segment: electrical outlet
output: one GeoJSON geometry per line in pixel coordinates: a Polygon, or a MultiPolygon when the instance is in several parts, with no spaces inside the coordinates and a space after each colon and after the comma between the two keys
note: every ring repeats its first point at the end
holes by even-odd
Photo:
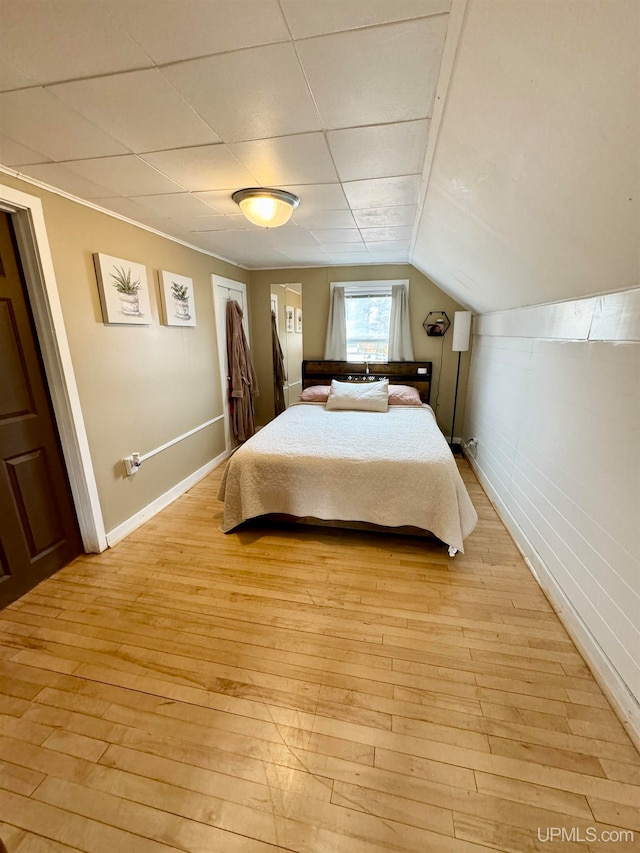
{"type": "Polygon", "coordinates": [[[477,455],[479,441],[477,437],[473,437],[462,443],[463,452],[468,455],[475,459],[477,455]]]}

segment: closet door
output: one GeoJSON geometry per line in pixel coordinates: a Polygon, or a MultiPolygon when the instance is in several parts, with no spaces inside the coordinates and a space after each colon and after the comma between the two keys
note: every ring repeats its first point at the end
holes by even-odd
{"type": "Polygon", "coordinates": [[[219,363],[220,361],[221,386],[223,390],[223,409],[225,417],[225,446],[228,451],[234,446],[231,431],[228,391],[227,364],[226,320],[226,306],[229,299],[238,302],[243,312],[242,324],[247,340],[250,344],[249,333],[248,312],[246,284],[215,275],[211,277],[213,281],[219,363]]]}
{"type": "Polygon", "coordinates": [[[0,607],[5,605],[63,566],[80,553],[81,545],[76,516],[51,404],[10,217],[0,212],[0,607]]]}

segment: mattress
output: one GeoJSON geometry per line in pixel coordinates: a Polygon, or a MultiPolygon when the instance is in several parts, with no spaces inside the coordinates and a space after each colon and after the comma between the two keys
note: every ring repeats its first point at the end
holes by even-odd
{"type": "Polygon", "coordinates": [[[247,519],[271,513],[338,521],[355,521],[391,527],[413,526],[432,533],[450,547],[463,552],[463,541],[477,524],[477,515],[446,440],[437,425],[433,411],[429,406],[390,406],[387,412],[349,411],[327,411],[323,403],[300,403],[290,407],[237,449],[229,460],[217,497],[224,501],[223,531],[227,533],[247,519]]]}

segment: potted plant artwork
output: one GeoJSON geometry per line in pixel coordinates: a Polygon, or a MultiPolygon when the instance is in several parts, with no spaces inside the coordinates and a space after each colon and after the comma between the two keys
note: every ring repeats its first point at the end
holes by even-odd
{"type": "Polygon", "coordinates": [[[173,298],[175,315],[179,320],[189,320],[191,319],[189,311],[189,295],[187,286],[174,281],[171,286],[171,294],[173,298]]]}
{"type": "Polygon", "coordinates": [[[143,316],[140,310],[139,299],[139,291],[141,287],[141,283],[139,279],[134,280],[132,273],[131,268],[127,268],[115,266],[114,271],[110,274],[115,283],[113,285],[118,293],[121,305],[121,310],[124,315],[131,316],[143,316]]]}
{"type": "Polygon", "coordinates": [[[196,310],[193,280],[189,277],[165,270],[159,270],[158,277],[162,310],[163,324],[169,326],[187,326],[192,327],[196,326],[196,310]]]}
{"type": "Polygon", "coordinates": [[[146,266],[142,264],[96,252],[93,256],[104,324],[129,325],[150,325],[152,321],[146,266]]]}

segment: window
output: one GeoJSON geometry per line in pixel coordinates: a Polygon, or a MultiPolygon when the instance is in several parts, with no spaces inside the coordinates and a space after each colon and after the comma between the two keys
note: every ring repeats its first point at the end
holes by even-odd
{"type": "Polygon", "coordinates": [[[345,286],[345,300],[347,355],[348,361],[387,361],[389,349],[389,331],[391,307],[391,286],[387,283],[381,286],[367,287],[367,292],[361,292],[358,286],[345,286]]]}
{"type": "Polygon", "coordinates": [[[368,361],[393,361],[414,359],[408,313],[408,279],[366,282],[332,283],[324,358],[329,360],[368,361]]]}

